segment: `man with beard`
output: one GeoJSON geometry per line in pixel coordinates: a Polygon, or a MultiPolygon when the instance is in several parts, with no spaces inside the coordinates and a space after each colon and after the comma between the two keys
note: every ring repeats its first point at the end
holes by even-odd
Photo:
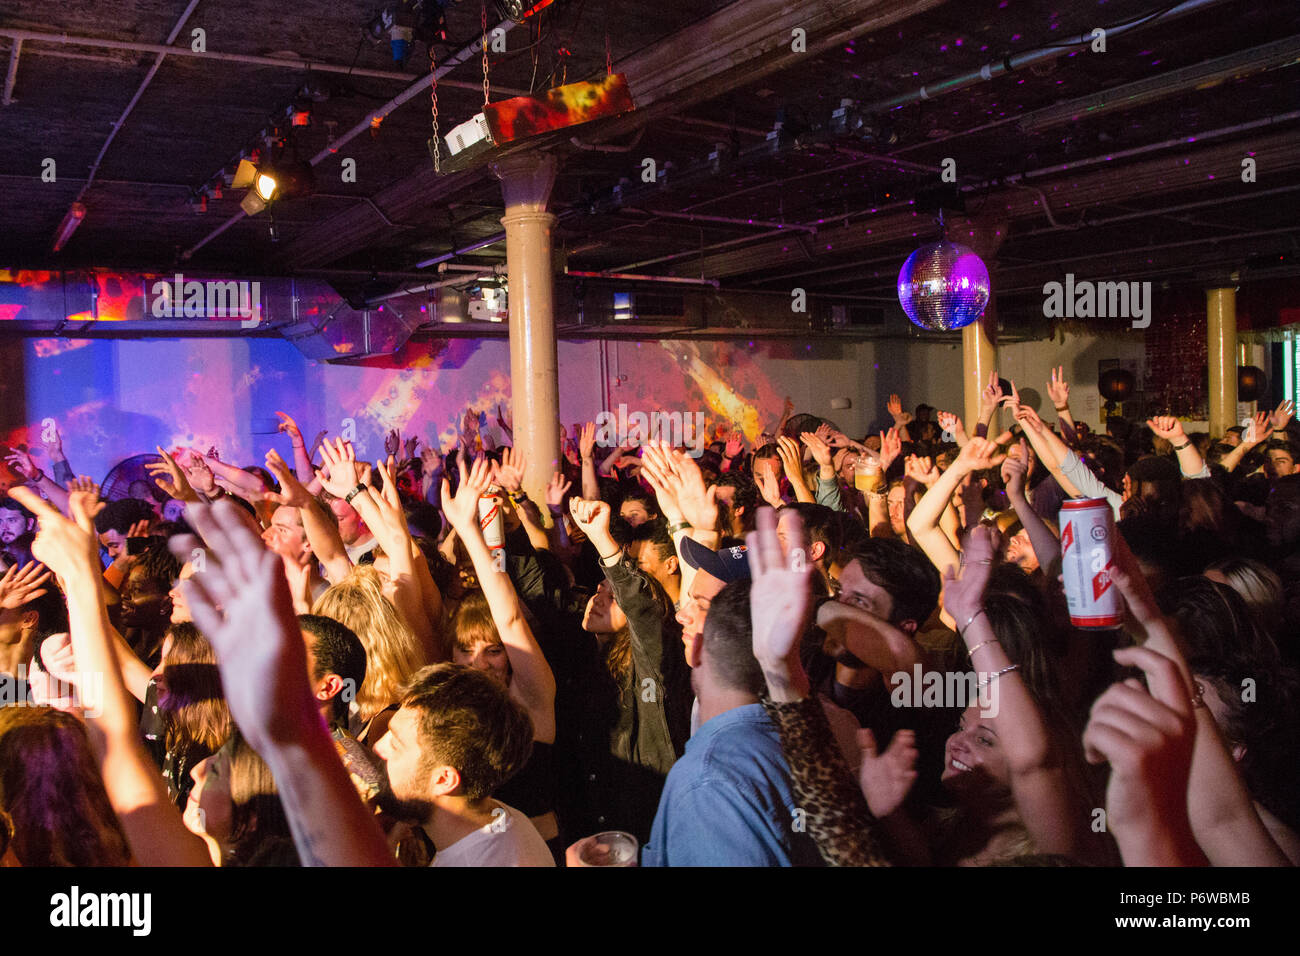
{"type": "Polygon", "coordinates": [[[32,560],[30,548],[33,537],[34,517],[16,501],[7,496],[0,496],[0,549],[7,564],[24,566],[32,560]]]}
{"type": "Polygon", "coordinates": [[[490,794],[526,765],[532,749],[533,727],[527,712],[510,698],[505,687],[483,672],[450,663],[426,667],[415,676],[385,736],[375,745],[376,754],[384,760],[396,811],[420,824],[437,850],[432,866],[555,866],[550,850],[526,815],[491,798],[490,794]]]}

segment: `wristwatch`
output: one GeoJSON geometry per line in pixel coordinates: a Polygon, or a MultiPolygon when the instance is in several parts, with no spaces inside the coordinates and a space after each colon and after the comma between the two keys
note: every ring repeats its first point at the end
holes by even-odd
{"type": "Polygon", "coordinates": [[[360,481],[344,498],[345,502],[350,505],[353,499],[359,494],[367,488],[366,484],[360,481]]]}

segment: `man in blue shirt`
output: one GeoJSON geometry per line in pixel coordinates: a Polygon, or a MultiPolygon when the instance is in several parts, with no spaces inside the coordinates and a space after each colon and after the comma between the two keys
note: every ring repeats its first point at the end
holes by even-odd
{"type": "Polygon", "coordinates": [[[816,846],[803,827],[803,814],[795,804],[788,767],[776,725],[769,720],[759,700],[765,686],[763,671],[753,655],[750,610],[750,582],[747,577],[729,584],[711,601],[700,640],[688,644],[687,657],[700,707],[700,726],[669,773],[650,836],[641,856],[641,866],[766,866],[823,865],[816,846]]]}

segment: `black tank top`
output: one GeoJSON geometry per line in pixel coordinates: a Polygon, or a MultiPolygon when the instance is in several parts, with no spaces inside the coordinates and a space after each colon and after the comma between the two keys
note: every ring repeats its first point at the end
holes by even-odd
{"type": "Polygon", "coordinates": [[[494,798],[518,810],[529,817],[538,817],[555,810],[556,788],[553,744],[534,741],[531,757],[522,769],[492,794],[494,798]]]}

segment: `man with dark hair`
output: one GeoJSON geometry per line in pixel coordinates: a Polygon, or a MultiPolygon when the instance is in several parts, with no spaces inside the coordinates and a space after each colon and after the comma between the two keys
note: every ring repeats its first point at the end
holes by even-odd
{"type": "Polygon", "coordinates": [[[809,546],[807,555],[808,561],[816,567],[819,581],[818,589],[823,596],[831,593],[833,579],[839,575],[840,545],[838,538],[839,525],[835,518],[836,512],[824,505],[805,502],[788,503],[778,511],[777,533],[783,548],[787,546],[787,536],[793,515],[799,514],[809,546]]]}
{"type": "Polygon", "coordinates": [[[626,540],[626,551],[629,558],[636,562],[638,568],[653,577],[664,589],[676,609],[681,602],[681,576],[675,544],[662,521],[653,521],[630,528],[626,540]]]}
{"type": "Polygon", "coordinates": [[[422,826],[437,851],[432,866],[555,866],[550,850],[527,816],[489,796],[524,767],[532,752],[533,726],[527,712],[509,697],[506,687],[484,672],[453,664],[440,664],[422,669],[410,683],[401,706],[374,750],[385,762],[393,797],[403,811],[422,826]]]}
{"type": "Polygon", "coordinates": [[[936,569],[920,550],[895,538],[869,538],[844,555],[844,568],[837,579],[838,597],[819,606],[817,624],[825,633],[824,641],[805,639],[800,653],[815,690],[854,715],[860,726],[871,729],[882,753],[898,729],[915,730],[919,757],[917,792],[929,794],[939,786],[945,741],[957,714],[946,708],[897,706],[892,695],[894,675],[901,672],[914,680],[914,668],[942,670],[942,663],[915,639],[937,608],[942,583],[936,569]]]}
{"type": "Polygon", "coordinates": [[[0,496],[0,548],[10,564],[25,565],[32,560],[30,549],[34,536],[35,518],[20,503],[7,496],[0,496]]]}
{"type": "Polygon", "coordinates": [[[759,493],[756,485],[746,472],[739,470],[733,470],[720,475],[712,484],[718,488],[717,495],[719,506],[725,505],[727,509],[722,515],[723,530],[731,535],[739,537],[754,529],[754,513],[759,501],[759,493]]]}
{"type": "Polygon", "coordinates": [[[778,732],[759,700],[766,687],[762,668],[753,655],[749,579],[745,576],[725,586],[711,601],[700,640],[688,646],[688,662],[692,667],[692,683],[699,700],[701,724],[667,778],[649,841],[642,852],[642,866],[765,866],[820,865],[817,848],[802,826],[778,732]]]}
{"type": "Polygon", "coordinates": [[[320,615],[300,614],[298,618],[306,647],[308,674],[312,691],[323,717],[329,726],[339,755],[359,793],[368,802],[375,800],[383,790],[384,776],[382,768],[367,748],[348,733],[347,728],[351,705],[364,681],[366,672],[366,652],[353,630],[334,619],[320,615]]]}
{"type": "Polygon", "coordinates": [[[1270,476],[1275,479],[1296,473],[1296,449],[1288,440],[1275,439],[1270,441],[1267,446],[1266,453],[1268,462],[1267,469],[1270,476]]]}

